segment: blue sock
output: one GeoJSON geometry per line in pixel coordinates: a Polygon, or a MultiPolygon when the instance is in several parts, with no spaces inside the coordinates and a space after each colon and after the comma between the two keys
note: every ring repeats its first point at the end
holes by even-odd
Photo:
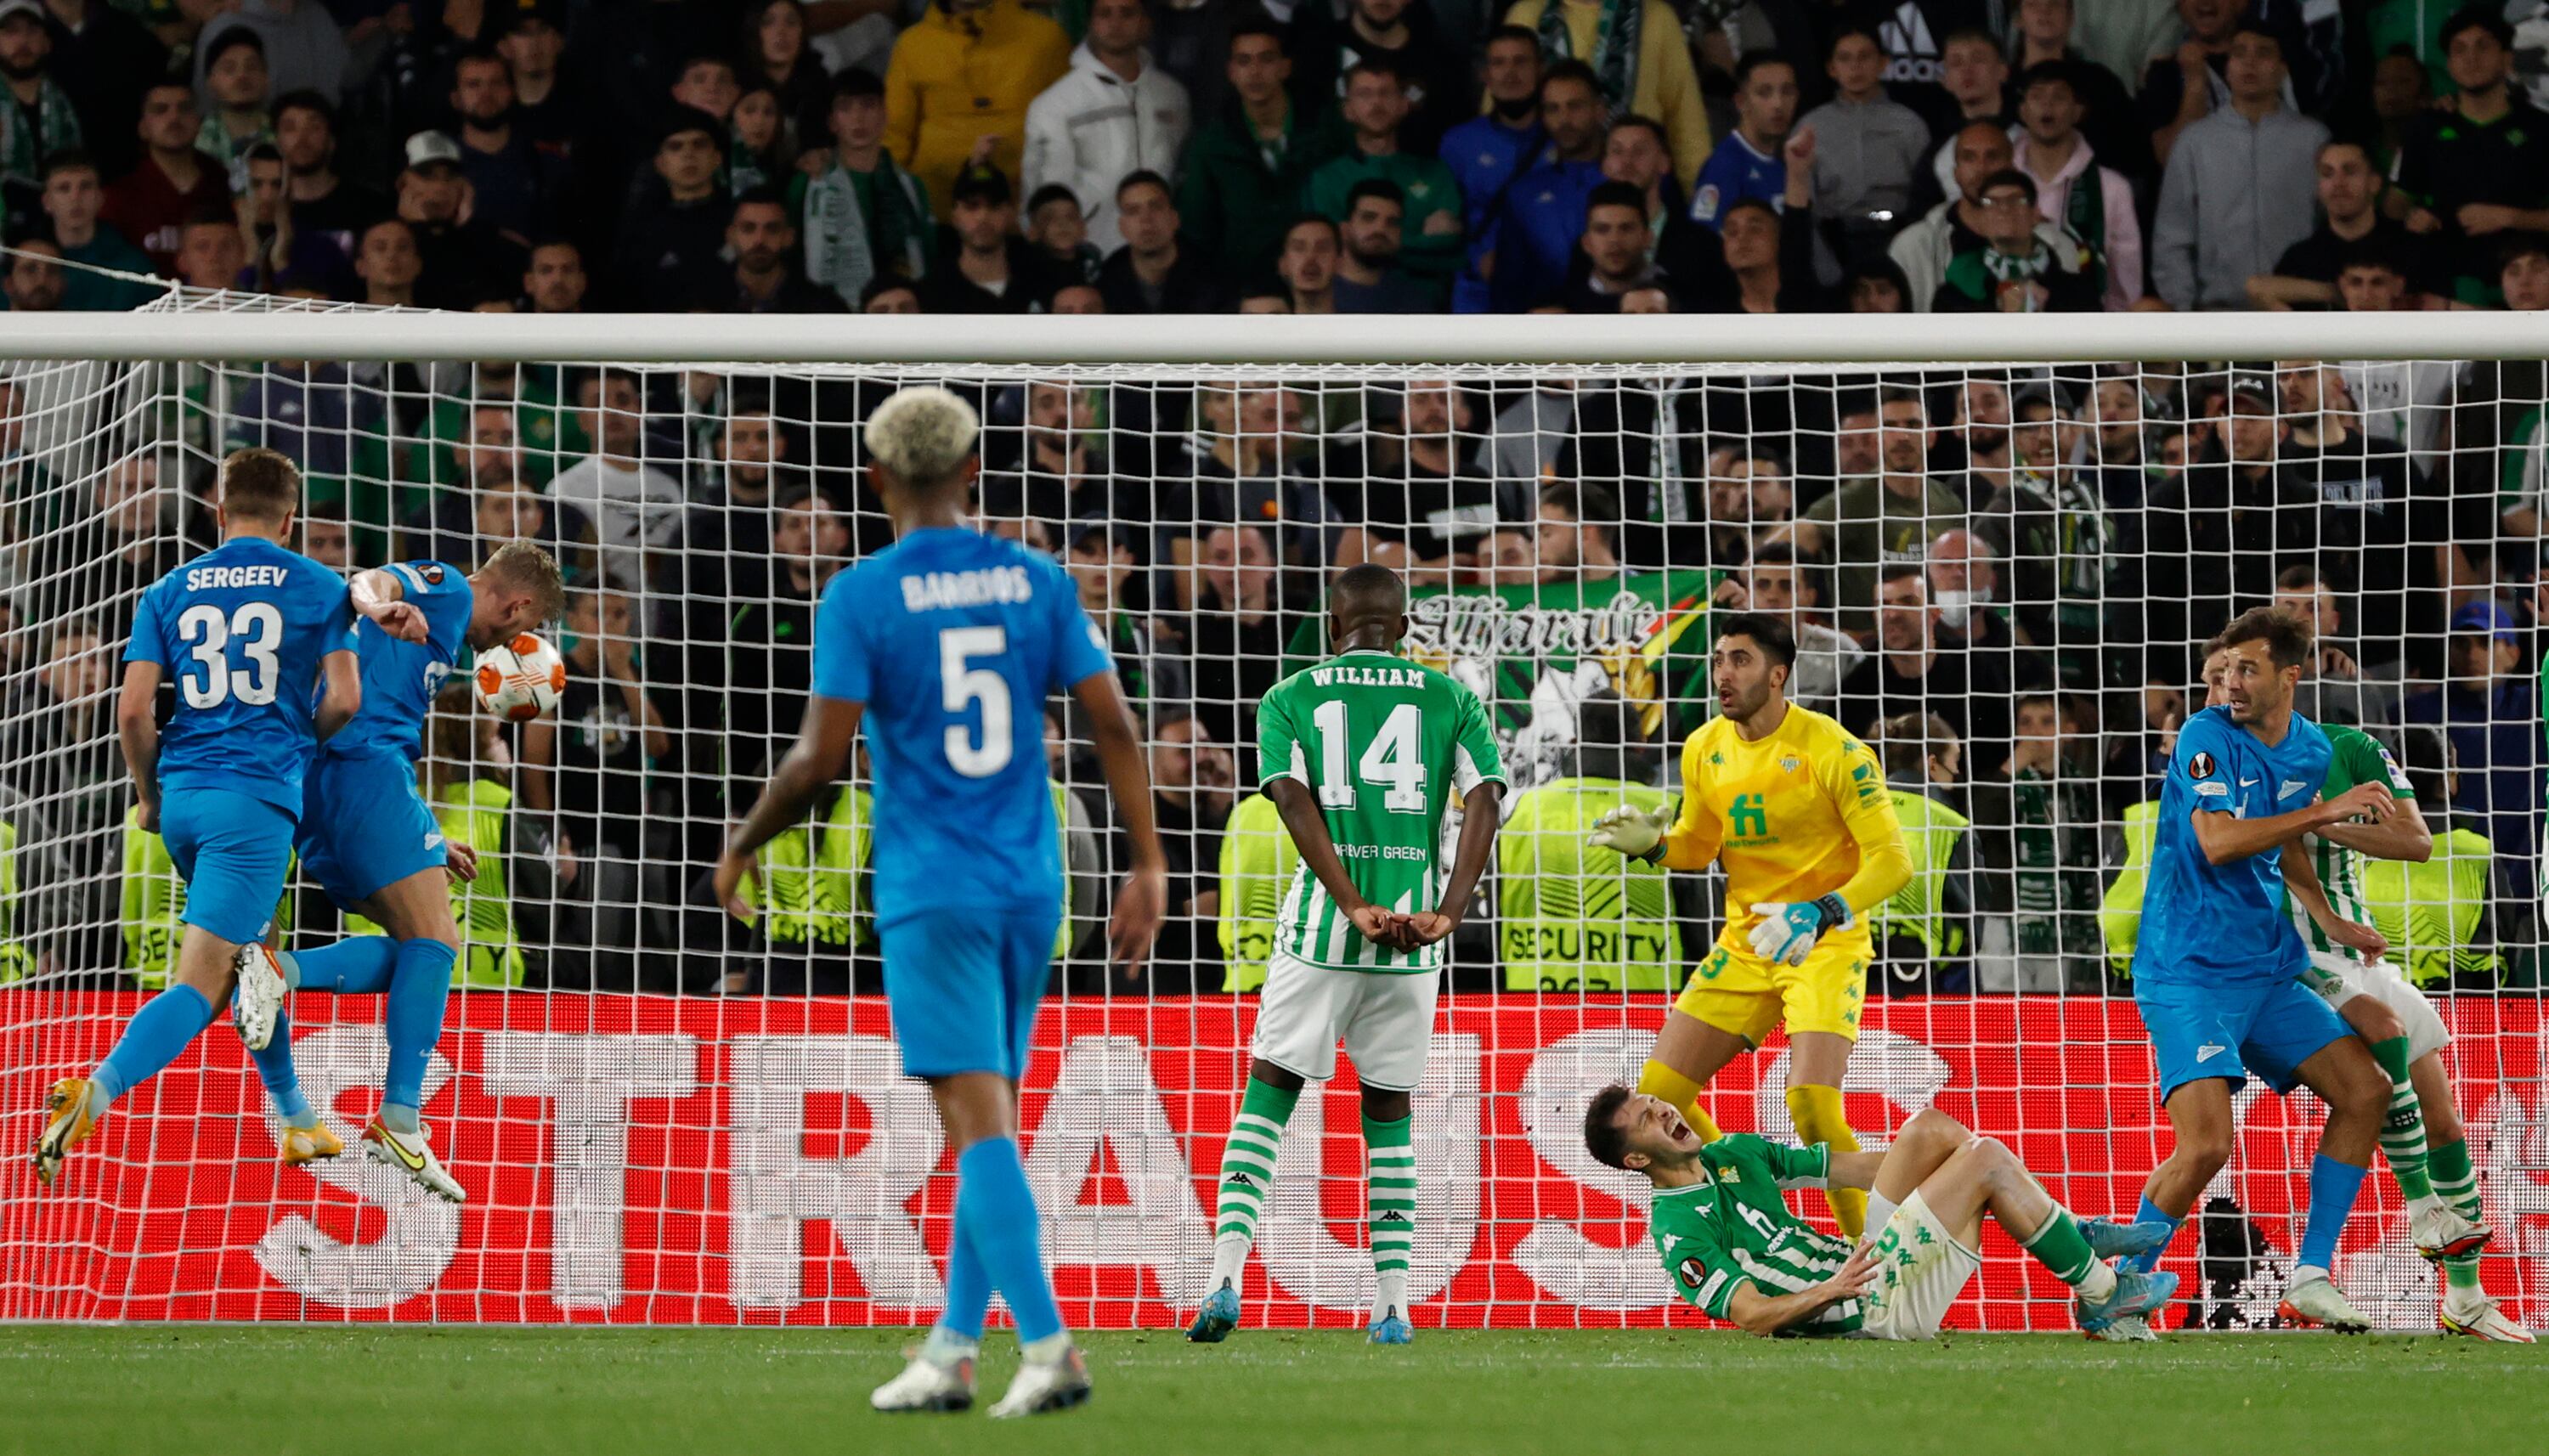
{"type": "MultiPolygon", "coordinates": [[[[2170,1216],[2161,1210],[2145,1195],[2141,1200],[2133,1221],[2137,1223],[2148,1222],[2162,1222],[2171,1226],[2171,1243],[2175,1235],[2175,1230],[2183,1227],[2185,1218],[2170,1216]]],[[[2167,1247],[2164,1243],[2161,1248],[2121,1260],[2121,1266],[2128,1270],[2147,1273],[2155,1270],[2167,1247]]]]}
{"type": "Polygon", "coordinates": [[[272,1037],[265,1048],[249,1052],[268,1095],[288,1126],[305,1128],[316,1126],[316,1117],[300,1086],[291,1053],[291,1029],[288,1008],[279,1010],[272,1037]]]}
{"type": "Polygon", "coordinates": [[[1039,1217],[1014,1138],[997,1137],[974,1143],[959,1156],[956,1233],[971,1242],[992,1286],[1008,1301],[1022,1345],[1062,1331],[1061,1318],[1041,1256],[1039,1217]]]}
{"type": "Polygon", "coordinates": [[[196,988],[181,983],[170,986],[137,1010],[108,1056],[90,1075],[108,1103],[167,1067],[212,1021],[214,1014],[210,1001],[196,988]]]}
{"type": "Polygon", "coordinates": [[[385,935],[348,938],[326,946],[281,957],[289,967],[297,967],[296,988],[350,995],[378,993],[390,988],[398,958],[400,943],[385,935]]]}
{"type": "Polygon", "coordinates": [[[979,1254],[960,1227],[951,1240],[944,1306],[935,1325],[957,1335],[977,1342],[981,1336],[991,1292],[990,1277],[979,1254]]]}
{"type": "Polygon", "coordinates": [[[394,1131],[411,1134],[418,1130],[424,1076],[439,1035],[456,960],[455,948],[438,941],[421,938],[400,943],[384,1020],[390,1057],[384,1083],[383,1122],[394,1131]]]}
{"type": "Polygon", "coordinates": [[[2298,1252],[2298,1264],[2331,1270],[2337,1244],[2368,1169],[2341,1163],[2322,1153],[2313,1157],[2310,1178],[2310,1200],[2305,1230],[2298,1252]]]}

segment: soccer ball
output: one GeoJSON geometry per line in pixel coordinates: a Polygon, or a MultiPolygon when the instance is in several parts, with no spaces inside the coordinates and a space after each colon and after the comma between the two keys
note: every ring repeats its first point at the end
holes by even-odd
{"type": "Polygon", "coordinates": [[[557,707],[566,682],[566,670],[562,657],[550,643],[535,634],[520,632],[502,645],[478,653],[473,683],[480,702],[490,712],[508,721],[526,721],[557,707]]]}

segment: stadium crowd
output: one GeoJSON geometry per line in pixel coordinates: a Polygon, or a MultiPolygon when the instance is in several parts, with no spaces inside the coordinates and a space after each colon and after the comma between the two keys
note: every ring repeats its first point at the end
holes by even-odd
{"type": "MultiPolygon", "coordinates": [[[[1582,0],[1201,3],[559,0],[0,0],[0,169],[10,309],[129,309],[159,295],[145,277],[285,299],[543,313],[1805,312],[2549,308],[2549,5],[2197,0],[1582,0]]],[[[2543,778],[2537,670],[2542,366],[2267,362],[2161,368],[1362,383],[1068,379],[971,386],[987,422],[984,519],[1065,559],[1147,709],[1174,906],[1151,990],[1253,988],[1284,856],[1255,782],[1253,702],[1313,645],[1326,574],[1367,559],[1511,604],[1706,601],[1791,615],[1803,647],[1792,690],[1879,746],[1922,863],[1871,975],[1887,991],[2108,988],[2129,947],[2157,767],[2191,709],[2192,647],[2243,606],[2282,601],[2320,632],[2304,710],[2373,729],[2404,763],[2445,849],[2376,884],[2425,983],[2531,984],[2543,778]]],[[[8,514],[0,972],[165,974],[172,876],[129,809],[108,702],[134,593],[209,537],[208,465],[238,444],[282,449],[308,476],[305,549],[335,566],[420,555],[465,563],[518,535],[547,544],[570,572],[569,690],[554,721],[508,729],[454,712],[428,769],[448,823],[499,870],[467,893],[475,984],[789,992],[874,985],[862,791],[764,855],[748,932],[707,902],[700,878],[802,713],[814,598],[835,572],[889,537],[858,471],[860,422],[897,381],[843,375],[322,362],[181,371],[147,418],[103,421],[0,380],[0,480],[8,514]]],[[[1652,783],[1707,702],[1703,669],[1494,694],[1508,729],[1539,747],[1455,984],[1522,990],[1675,985],[1711,912],[1704,888],[1581,859],[1582,819],[1652,783]]],[[[1082,942],[1119,850],[1098,793],[1058,789],[1082,942]]],[[[1048,735],[1067,784],[1096,783],[1059,710],[1048,735]]],[[[1135,990],[1074,954],[1075,988],[1135,990]]]]}

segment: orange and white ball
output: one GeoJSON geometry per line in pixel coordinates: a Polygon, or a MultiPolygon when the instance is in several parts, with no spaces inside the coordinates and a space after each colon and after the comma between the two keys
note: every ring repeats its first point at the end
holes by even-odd
{"type": "Polygon", "coordinates": [[[556,708],[566,683],[566,669],[561,655],[541,636],[521,632],[503,644],[477,653],[473,684],[481,704],[490,712],[508,721],[526,721],[556,708]]]}

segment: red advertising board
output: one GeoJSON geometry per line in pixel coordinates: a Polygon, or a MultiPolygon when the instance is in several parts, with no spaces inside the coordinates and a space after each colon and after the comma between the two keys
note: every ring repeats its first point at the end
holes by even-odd
{"type": "MultiPolygon", "coordinates": [[[[859,1324],[924,1322],[938,1303],[954,1182],[925,1091],[900,1075],[883,1002],[471,993],[457,996],[427,1083],[427,1120],[469,1202],[444,1206],[353,1155],[308,1169],[280,1169],[261,1093],[236,1038],[218,1028],[164,1075],[128,1095],[47,1190],[16,1154],[0,1167],[0,1319],[859,1324]]],[[[1638,1185],[1589,1161],[1576,1135],[1584,1097],[1604,1082],[1634,1075],[1665,1011],[1663,997],[1446,997],[1416,1117],[1421,1218],[1412,1283],[1421,1323],[1552,1327],[1693,1324],[1647,1246],[1638,1185]]],[[[1165,1326],[1191,1310],[1209,1265],[1215,1171],[1244,1071],[1252,999],[1207,997],[1047,1004],[1024,1096],[1025,1146],[1066,1316],[1084,1327],[1165,1326]]],[[[2006,1141],[2079,1214],[2127,1213],[2168,1139],[2157,1124],[2149,1057],[2130,1002],[2043,997],[1872,1001],[1848,1085],[1851,1121],[1872,1141],[1927,1105],[2006,1141]]],[[[2461,1105],[2499,1234],[2486,1277],[2518,1316],[2549,1317],[2549,1131],[2537,1001],[2470,997],[2447,1005],[2461,1105]]],[[[1363,1246],[1361,1153],[1350,1073],[1296,1112],[1251,1272],[1250,1319],[1276,1325],[1359,1324],[1371,1278],[1363,1246]]],[[[138,996],[0,991],[0,1123],[13,1149],[32,1144],[45,1086],[102,1056],[138,996]]],[[[2317,1105],[2249,1095],[2235,1164],[2218,1187],[2269,1251],[2291,1248],[2317,1105]]],[[[306,1088],[351,1142],[385,1062],[377,998],[302,997],[295,1055],[306,1088]]],[[[2377,1177],[2348,1230],[2339,1276],[2390,1324],[2430,1324],[2431,1275],[2407,1250],[2396,1191],[2377,1177]]],[[[2064,1328],[2060,1287],[1995,1232],[1954,1325],[2064,1328]]],[[[1725,1129],[1785,1135],[1784,1058],[1776,1043],[1722,1074],[1710,1101],[1725,1129]]],[[[2199,1232],[2188,1229],[2171,1256],[2197,1288],[2199,1232]]]]}

